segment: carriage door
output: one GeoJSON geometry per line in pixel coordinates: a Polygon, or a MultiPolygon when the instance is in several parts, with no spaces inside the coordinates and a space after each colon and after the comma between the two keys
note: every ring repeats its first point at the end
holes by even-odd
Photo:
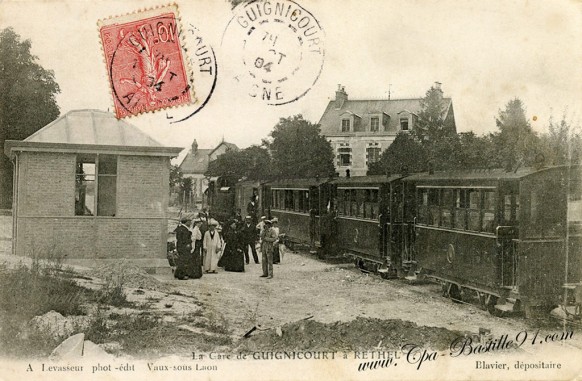
{"type": "Polygon", "coordinates": [[[401,196],[400,202],[398,206],[398,215],[402,222],[402,228],[401,235],[396,242],[398,242],[402,257],[402,266],[409,269],[416,263],[416,260],[414,244],[416,236],[415,227],[416,221],[415,200],[416,196],[414,184],[404,182],[400,190],[401,196]]]}
{"type": "Polygon", "coordinates": [[[309,223],[309,234],[312,247],[313,246],[321,246],[320,238],[321,234],[320,219],[322,208],[327,206],[322,205],[320,194],[320,190],[318,186],[312,186],[308,194],[309,203],[308,204],[308,210],[310,218],[309,223]]]}
{"type": "Polygon", "coordinates": [[[514,240],[518,238],[517,226],[517,222],[519,210],[519,198],[517,190],[509,188],[501,189],[499,195],[500,197],[498,205],[500,206],[499,214],[499,225],[496,230],[498,253],[498,275],[499,283],[505,287],[513,287],[517,285],[517,264],[518,258],[516,254],[516,244],[514,240]]]}
{"type": "Polygon", "coordinates": [[[389,217],[387,226],[385,239],[387,250],[392,262],[396,267],[401,268],[406,265],[407,258],[405,256],[405,252],[403,249],[403,237],[406,236],[408,227],[404,224],[403,201],[404,195],[402,190],[403,186],[401,182],[392,182],[390,185],[390,201],[387,207],[390,212],[388,213],[389,217]]]}

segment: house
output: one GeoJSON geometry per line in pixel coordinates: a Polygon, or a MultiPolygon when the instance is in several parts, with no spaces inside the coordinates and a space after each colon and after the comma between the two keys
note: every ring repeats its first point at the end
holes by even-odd
{"type": "Polygon", "coordinates": [[[217,159],[221,155],[228,151],[238,151],[239,149],[235,144],[222,141],[213,149],[200,149],[195,138],[190,149],[180,164],[179,167],[184,177],[192,178],[193,199],[194,203],[199,203],[203,201],[203,195],[208,186],[208,180],[205,175],[208,169],[208,166],[210,162],[217,159]]]}
{"type": "MultiPolygon", "coordinates": [[[[345,176],[348,169],[350,174],[355,176],[366,175],[369,165],[379,160],[381,153],[389,147],[399,132],[412,131],[418,119],[418,114],[421,110],[421,104],[422,98],[402,99],[389,99],[375,100],[367,99],[349,100],[345,88],[339,84],[335,99],[330,101],[319,122],[322,134],[330,141],[336,157],[335,166],[340,176],[345,176]]],[[[444,117],[447,123],[451,122],[455,126],[453,107],[451,98],[443,98],[445,105],[444,117]]],[[[440,90],[440,83],[436,82],[435,87],[440,90]]]]}
{"type": "Polygon", "coordinates": [[[178,155],[182,147],[165,147],[130,124],[118,119],[111,113],[95,110],[76,110],[65,114],[22,141],[6,140],[4,153],[10,157],[14,165],[13,234],[13,253],[20,255],[49,256],[53,255],[64,256],[68,262],[90,266],[110,261],[128,260],[142,267],[159,267],[167,264],[166,258],[168,225],[166,211],[168,195],[170,159],[178,155]]]}

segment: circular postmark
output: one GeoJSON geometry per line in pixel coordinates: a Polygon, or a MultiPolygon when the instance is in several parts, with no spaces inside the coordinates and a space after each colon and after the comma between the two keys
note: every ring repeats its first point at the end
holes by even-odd
{"type": "Polygon", "coordinates": [[[257,0],[238,6],[224,33],[222,44],[229,58],[230,70],[237,81],[244,85],[250,97],[260,100],[270,105],[281,105],[296,101],[307,93],[317,81],[322,71],[325,57],[324,32],[316,18],[307,10],[292,0],[271,1],[267,0],[257,0]]]}
{"type": "Polygon", "coordinates": [[[166,115],[171,124],[181,122],[190,118],[199,112],[210,100],[213,94],[217,84],[218,72],[218,65],[216,59],[216,55],[212,47],[206,40],[198,28],[193,23],[187,23],[184,27],[184,45],[186,52],[186,58],[192,71],[191,76],[195,85],[196,93],[196,98],[190,107],[173,110],[166,115]]]}

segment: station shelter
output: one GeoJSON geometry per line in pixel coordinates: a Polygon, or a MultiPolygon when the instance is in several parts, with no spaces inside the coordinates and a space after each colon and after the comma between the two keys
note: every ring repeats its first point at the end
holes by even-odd
{"type": "Polygon", "coordinates": [[[13,254],[23,256],[63,258],[66,263],[94,266],[113,261],[127,260],[141,267],[157,268],[166,261],[168,228],[167,209],[168,204],[170,159],[178,155],[182,147],[165,147],[129,123],[116,119],[112,113],[95,110],[75,110],[65,114],[22,141],[6,140],[4,153],[12,159],[14,172],[13,223],[13,254]]]}

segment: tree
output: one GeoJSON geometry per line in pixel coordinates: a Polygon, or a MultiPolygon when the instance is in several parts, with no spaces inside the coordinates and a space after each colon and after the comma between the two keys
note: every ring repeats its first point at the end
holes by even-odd
{"type": "Polygon", "coordinates": [[[564,113],[561,120],[556,123],[552,115],[550,118],[548,126],[548,132],[540,136],[541,149],[544,155],[546,164],[551,165],[564,165],[570,163],[579,163],[582,149],[582,139],[578,128],[573,128],[571,124],[567,119],[566,113],[564,113]]]}
{"type": "Polygon", "coordinates": [[[530,124],[526,117],[526,112],[522,101],[518,98],[514,98],[507,103],[504,110],[499,110],[499,115],[496,119],[496,124],[500,131],[491,135],[495,151],[494,164],[499,167],[511,168],[518,166],[530,166],[536,161],[536,154],[540,152],[539,147],[539,138],[532,129],[530,124]]]}
{"type": "Polygon", "coordinates": [[[492,159],[494,156],[494,147],[490,136],[477,136],[473,131],[458,134],[459,138],[457,151],[454,157],[454,166],[459,169],[490,168],[494,167],[494,162],[492,159]]]}
{"type": "Polygon", "coordinates": [[[399,132],[392,144],[382,153],[379,161],[371,165],[368,174],[387,174],[402,173],[406,171],[410,173],[423,171],[427,169],[427,156],[425,150],[421,144],[417,141],[409,133],[403,132],[399,132]]]}
{"type": "MultiPolygon", "coordinates": [[[[49,123],[58,117],[59,110],[55,97],[60,91],[59,87],[55,80],[53,71],[47,70],[37,63],[37,57],[31,54],[31,44],[30,40],[21,41],[19,36],[10,28],[0,30],[0,147],[4,146],[5,140],[22,140],[49,123]]],[[[0,208],[10,208],[12,196],[12,164],[6,155],[0,155],[0,208]]]]}
{"type": "Polygon", "coordinates": [[[334,155],[331,145],[324,136],[320,135],[320,126],[303,119],[302,114],[281,119],[270,134],[271,139],[262,141],[270,150],[273,161],[273,174],[281,178],[322,177],[332,176],[335,172],[333,163],[334,155]]]}
{"type": "Polygon", "coordinates": [[[254,145],[243,150],[237,151],[229,151],[221,155],[215,160],[209,163],[208,169],[206,173],[207,176],[224,176],[232,178],[236,180],[243,178],[254,180],[261,179],[265,179],[269,177],[271,173],[271,158],[267,149],[264,147],[254,145]]]}
{"type": "Polygon", "coordinates": [[[170,191],[171,191],[181,184],[183,178],[183,174],[178,165],[172,165],[170,169],[169,180],[169,185],[170,191]]]}
{"type": "Polygon", "coordinates": [[[425,150],[428,159],[436,169],[447,169],[455,167],[455,157],[459,148],[459,143],[453,118],[446,118],[446,103],[443,99],[442,89],[432,86],[421,101],[421,109],[413,129],[412,134],[425,150]]]}

